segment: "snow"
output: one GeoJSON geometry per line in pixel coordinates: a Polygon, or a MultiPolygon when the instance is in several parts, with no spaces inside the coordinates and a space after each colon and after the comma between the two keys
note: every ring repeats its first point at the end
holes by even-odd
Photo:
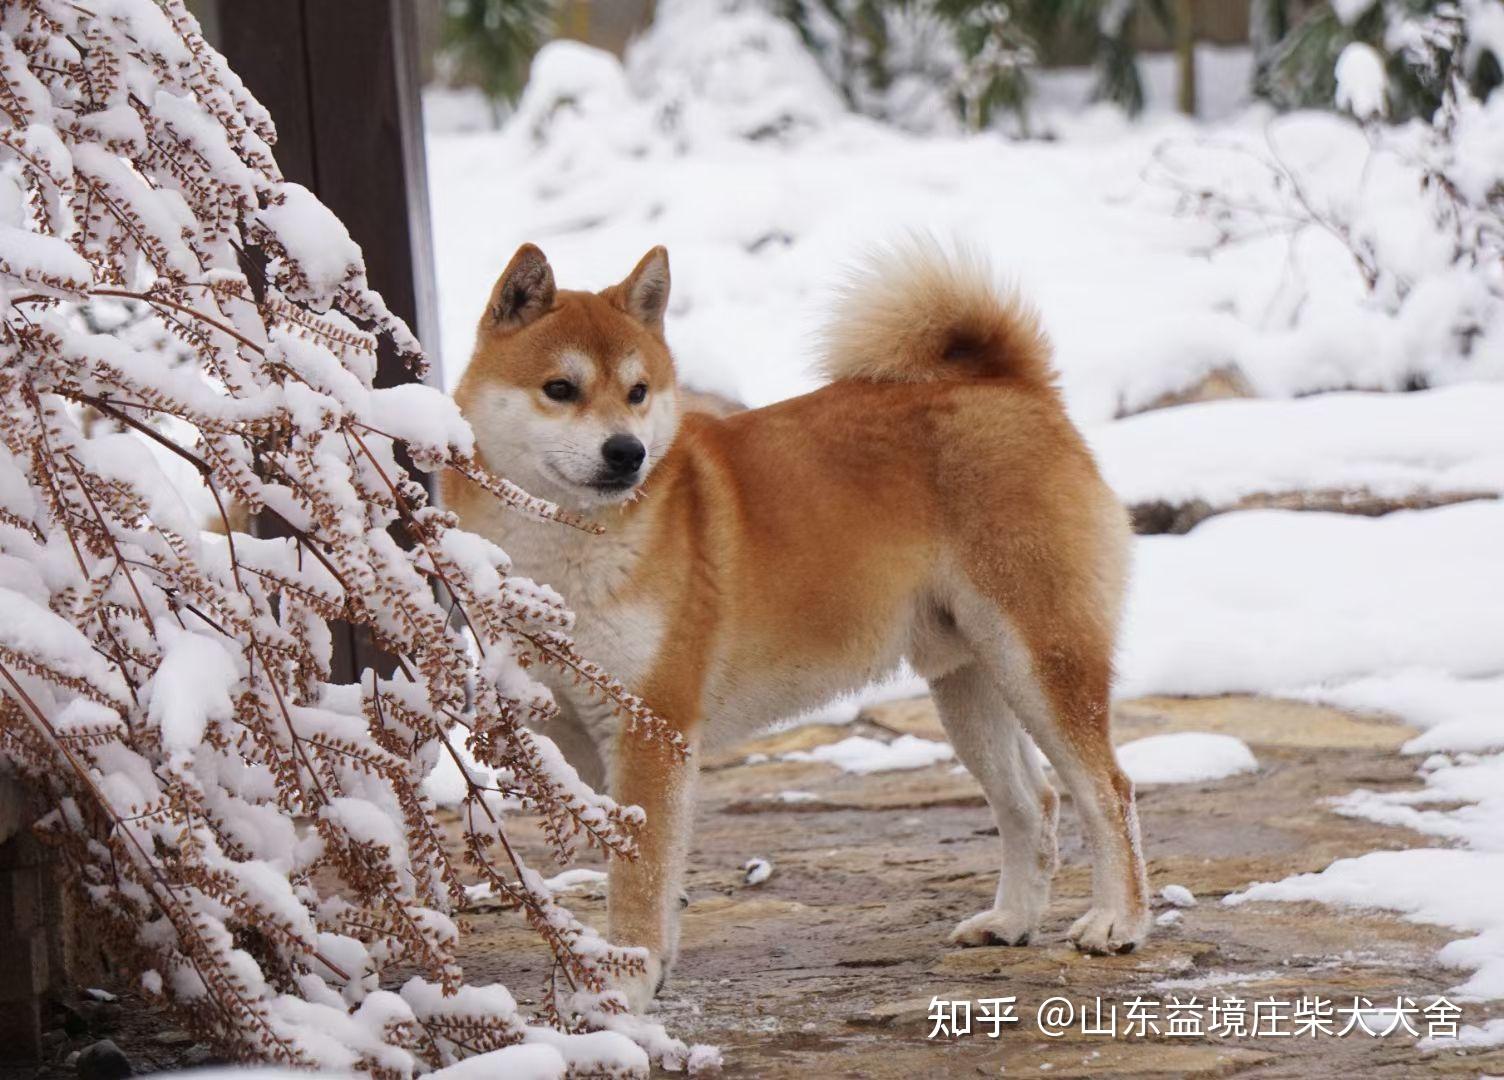
{"type": "Polygon", "coordinates": [[[1197,902],[1195,896],[1184,886],[1176,884],[1171,884],[1164,887],[1161,891],[1161,897],[1176,908],[1186,908],[1195,906],[1197,902]]]}
{"type": "Polygon", "coordinates": [[[284,182],[276,186],[274,201],[255,212],[255,217],[275,232],[287,248],[289,256],[303,268],[313,293],[330,294],[363,267],[362,255],[343,223],[306,188],[293,182],[284,182]]]}
{"type": "MultiPolygon", "coordinates": [[[[1473,971],[1472,976],[1447,994],[1474,1000],[1504,998],[1504,906],[1497,903],[1504,876],[1504,753],[1478,753],[1504,747],[1504,675],[1466,678],[1435,668],[1400,668],[1387,672],[1293,690],[1285,695],[1391,716],[1424,730],[1404,746],[1405,754],[1428,755],[1420,765],[1421,787],[1378,792],[1360,789],[1333,801],[1337,813],[1399,827],[1464,846],[1451,849],[1429,848],[1376,853],[1336,862],[1319,873],[1254,885],[1227,900],[1310,900],[1395,911],[1415,920],[1451,927],[1474,935],[1448,944],[1438,955],[1439,962],[1473,971]]],[[[1496,1045],[1504,1041],[1504,1024],[1496,1020],[1461,1028],[1456,1040],[1431,1039],[1422,1044],[1428,1048],[1496,1045]]]]}
{"type": "Polygon", "coordinates": [[[1249,495],[1316,491],[1363,492],[1395,500],[1431,493],[1504,494],[1504,384],[1468,384],[1405,394],[1331,393],[1293,400],[1226,400],[1155,410],[1088,430],[1105,477],[1125,502],[1202,500],[1221,507],[1249,495]]]}
{"type": "MultiPolygon", "coordinates": [[[[547,1047],[556,1051],[565,1061],[571,1075],[647,1076],[649,1071],[649,1056],[624,1035],[610,1031],[598,1031],[579,1034],[568,1034],[541,1026],[533,1026],[526,1031],[524,1047],[547,1047]]],[[[478,1075],[512,1075],[505,1071],[478,1075]]],[[[510,1063],[502,1062],[505,1070],[513,1067],[510,1063]]]]}
{"type": "Polygon", "coordinates": [[[648,138],[635,151],[609,155],[601,142],[567,143],[577,158],[562,176],[556,159],[563,148],[532,154],[516,121],[498,134],[435,137],[430,144],[445,380],[457,382],[473,341],[474,321],[499,270],[523,240],[541,243],[562,283],[597,289],[620,277],[654,243],[667,242],[675,273],[667,330],[686,384],[759,405],[814,388],[809,345],[841,267],[856,260],[866,246],[915,226],[973,238],[1026,283],[1060,345],[1067,387],[1086,416],[1108,419],[1131,381],[1133,397],[1148,400],[1220,363],[1228,317],[1216,315],[1209,277],[1166,242],[1166,233],[1189,237],[1200,231],[1102,202],[1110,177],[1140,169],[1154,139],[1131,133],[1087,153],[988,137],[938,140],[916,155],[908,138],[846,117],[831,129],[812,132],[795,153],[756,142],[723,143],[677,156],[648,138]],[[485,230],[474,229],[473,206],[499,204],[517,208],[485,230]],[[1148,383],[1128,372],[1129,357],[1168,353],[1148,383]],[[1168,278],[1178,299],[1172,306],[1158,292],[1168,278]],[[1064,318],[1078,309],[1098,312],[1091,321],[1064,318]],[[720,192],[737,193],[729,206],[720,192]]]}
{"type": "Polygon", "coordinates": [[[6,652],[22,657],[82,681],[112,704],[128,701],[128,688],[118,672],[96,652],[74,626],[27,596],[10,588],[0,588],[0,655],[6,652]]]}
{"type": "Polygon", "coordinates": [[[438,806],[454,808],[460,805],[471,789],[466,782],[466,775],[480,787],[494,789],[496,770],[483,765],[474,757],[465,741],[465,729],[458,725],[449,732],[448,740],[455,753],[442,753],[423,781],[422,788],[423,794],[438,806]]]}
{"type": "Polygon", "coordinates": [[[607,876],[605,872],[589,868],[571,868],[545,880],[545,885],[553,892],[567,891],[605,883],[607,876]]]}
{"type": "Polygon", "coordinates": [[[403,384],[371,391],[370,397],[370,414],[372,426],[416,448],[453,446],[465,457],[473,453],[473,434],[452,399],[420,384],[403,384]]]}
{"type": "Polygon", "coordinates": [[[1424,788],[1377,793],[1362,788],[1335,801],[1334,808],[1341,814],[1409,828],[1428,835],[1458,841],[1478,850],[1504,852],[1504,753],[1481,756],[1463,752],[1454,759],[1433,759],[1430,767],[1423,770],[1424,788]]]}
{"type": "Polygon", "coordinates": [[[784,790],[776,793],[775,797],[778,801],[789,804],[797,804],[815,802],[819,800],[819,796],[811,792],[799,790],[784,790]]]}
{"type": "Polygon", "coordinates": [[[1319,873],[1298,875],[1279,882],[1257,884],[1224,898],[1224,903],[1236,905],[1253,901],[1318,901],[1361,908],[1395,910],[1413,921],[1442,925],[1476,935],[1445,946],[1437,959],[1450,966],[1474,969],[1472,975],[1455,989],[1460,997],[1475,999],[1504,997],[1504,907],[1498,900],[1504,893],[1504,853],[1432,848],[1420,848],[1402,851],[1381,851],[1337,861],[1319,873]]]}
{"type": "Polygon", "coordinates": [[[757,857],[749,860],[742,866],[744,884],[748,886],[757,886],[763,884],[773,875],[773,864],[768,859],[757,857]]]}
{"type": "Polygon", "coordinates": [[[1375,0],[1332,0],[1332,8],[1341,23],[1346,26],[1350,26],[1374,6],[1375,0]]]}
{"type": "Polygon", "coordinates": [[[164,747],[171,752],[191,752],[202,742],[208,721],[228,721],[234,713],[229,691],[239,674],[237,664],[218,641],[197,633],[183,632],[168,637],[163,657],[150,686],[148,717],[159,726],[164,747]]]}
{"type": "Polygon", "coordinates": [[[954,750],[946,743],[905,734],[888,743],[865,736],[852,736],[838,742],[817,747],[809,751],[792,751],[779,756],[781,761],[811,761],[832,764],[846,772],[860,774],[915,769],[952,759],[954,750]]]}
{"type": "Polygon", "coordinates": [[[387,847],[394,852],[405,852],[406,844],[400,823],[382,808],[365,799],[347,796],[329,798],[320,811],[321,817],[337,822],[356,842],[387,847]]]}
{"type": "Polygon", "coordinates": [[[1423,755],[1437,750],[1474,751],[1504,748],[1504,726],[1499,719],[1504,713],[1504,674],[1474,678],[1459,677],[1444,670],[1406,667],[1388,672],[1281,691],[1280,696],[1322,703],[1347,709],[1392,717],[1424,730],[1402,748],[1408,754],[1423,755]]]}
{"type": "Polygon", "coordinates": [[[1180,732],[1152,736],[1132,741],[1117,747],[1118,760],[1123,770],[1135,784],[1174,783],[1190,783],[1218,780],[1258,769],[1257,761],[1245,743],[1229,735],[1198,732],[1180,732]]]}
{"type": "MultiPolygon", "coordinates": [[[[1015,280],[1039,307],[1054,341],[1068,403],[1078,421],[1098,425],[1194,383],[1212,370],[1235,367],[1262,396],[1283,397],[1341,388],[1397,389],[1419,374],[1432,385],[1504,375],[1503,324],[1487,320],[1466,364],[1451,329],[1477,299],[1465,284],[1438,276],[1451,251],[1417,193],[1421,174],[1399,155],[1377,154],[1351,119],[1305,112],[1272,120],[1261,108],[1244,108],[1207,130],[1161,110],[1132,125],[1110,109],[1061,115],[1053,141],[1013,142],[995,133],[920,138],[817,104],[793,113],[775,102],[768,110],[787,121],[776,136],[744,138],[739,104],[676,90],[716,67],[717,45],[682,28],[650,33],[621,68],[612,57],[573,43],[545,50],[542,88],[498,132],[432,134],[429,151],[446,385],[457,383],[472,347],[475,320],[500,269],[524,240],[542,245],[562,285],[597,289],[618,280],[651,245],[667,244],[675,275],[667,328],[685,384],[760,406],[813,388],[812,345],[844,268],[911,229],[966,239],[993,258],[1000,279],[1015,280]],[[1348,251],[1322,230],[1270,235],[1219,251],[1211,225],[1174,215],[1177,198],[1155,156],[1167,142],[1171,161],[1193,163],[1209,185],[1283,207],[1290,201],[1250,159],[1275,159],[1307,171],[1310,199],[1354,213],[1354,230],[1416,285],[1407,298],[1375,306],[1348,251]],[[477,230],[477,206],[510,208],[477,230]]],[[[1489,158],[1482,140],[1473,158],[1485,191],[1489,158]]]]}
{"type": "Polygon", "coordinates": [[[4,223],[0,224],[0,276],[12,278],[29,286],[64,295],[75,294],[88,288],[94,279],[91,266],[62,239],[42,235],[4,223]]]}
{"type": "Polygon", "coordinates": [[[506,1077],[510,1080],[562,1080],[568,1069],[568,1064],[557,1048],[541,1043],[525,1043],[473,1056],[427,1075],[435,1080],[489,1080],[496,1077],[506,1077]]]}
{"type": "Polygon", "coordinates": [[[698,0],[664,0],[658,6],[655,30],[645,35],[628,54],[626,73],[634,95],[676,109],[683,140],[717,139],[724,131],[751,138],[786,137],[789,131],[821,125],[839,117],[845,110],[839,97],[788,23],[755,4],[742,4],[727,12],[723,6],[698,0]]]}
{"type": "Polygon", "coordinates": [[[495,109],[480,87],[452,87],[430,84],[421,89],[422,120],[425,133],[430,136],[434,133],[468,133],[493,129],[508,111],[505,105],[495,109]]]}
{"type": "Polygon", "coordinates": [[[1335,70],[1336,83],[1335,102],[1339,108],[1350,110],[1358,119],[1365,120],[1382,115],[1386,109],[1386,93],[1387,79],[1383,59],[1375,49],[1361,42],[1353,42],[1345,46],[1338,58],[1335,70]]]}
{"type": "Polygon", "coordinates": [[[1482,501],[1423,511],[1401,511],[1377,518],[1293,511],[1247,511],[1208,519],[1187,535],[1141,537],[1137,543],[1120,659],[1118,693],[1128,697],[1149,694],[1277,693],[1286,688],[1352,680],[1420,666],[1462,677],[1494,676],[1501,668],[1500,642],[1504,642],[1504,604],[1484,599],[1504,597],[1504,560],[1498,557],[1498,537],[1504,534],[1504,502],[1482,501]]]}

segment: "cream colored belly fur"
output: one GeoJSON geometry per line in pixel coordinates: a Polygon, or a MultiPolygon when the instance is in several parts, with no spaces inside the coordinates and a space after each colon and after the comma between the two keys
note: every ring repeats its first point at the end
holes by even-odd
{"type": "MultiPolygon", "coordinates": [[[[665,635],[665,615],[658,604],[620,600],[635,569],[644,526],[634,521],[596,536],[553,523],[532,522],[498,510],[485,531],[511,555],[515,572],[560,591],[576,615],[573,638],[580,653],[617,677],[630,690],[636,690],[656,660],[665,635]]],[[[905,658],[922,677],[938,678],[971,658],[960,639],[936,625],[932,612],[942,605],[940,595],[972,591],[947,573],[938,576],[944,584],[916,599],[909,617],[896,621],[888,640],[863,665],[847,670],[774,668],[743,672],[724,662],[713,665],[706,685],[699,744],[705,750],[732,745],[770,725],[800,715],[893,674],[905,658]]],[[[604,781],[618,721],[610,708],[554,672],[535,669],[562,709],[559,725],[548,733],[587,780],[604,781]]]]}

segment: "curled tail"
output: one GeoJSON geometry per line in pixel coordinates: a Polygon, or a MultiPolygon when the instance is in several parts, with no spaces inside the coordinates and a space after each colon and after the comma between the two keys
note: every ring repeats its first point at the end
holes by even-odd
{"type": "Polygon", "coordinates": [[[985,261],[971,252],[949,257],[933,240],[918,238],[874,256],[855,273],[841,295],[823,339],[823,372],[829,379],[883,382],[920,382],[950,380],[1003,379],[1044,387],[1053,385],[1055,374],[1050,360],[1051,349],[1036,312],[1015,293],[998,291],[985,261]]]}

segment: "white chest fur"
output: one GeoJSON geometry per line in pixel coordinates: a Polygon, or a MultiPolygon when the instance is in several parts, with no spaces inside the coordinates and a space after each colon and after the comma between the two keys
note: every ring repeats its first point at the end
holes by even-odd
{"type": "MultiPolygon", "coordinates": [[[[630,690],[638,691],[662,642],[664,621],[656,604],[621,599],[640,556],[641,529],[628,524],[608,525],[605,535],[594,535],[559,524],[530,521],[513,517],[501,535],[492,534],[513,560],[513,572],[557,589],[577,616],[573,636],[579,652],[620,679],[630,690]]],[[[587,707],[588,696],[565,679],[545,680],[553,691],[584,711],[596,711],[587,707]]]]}

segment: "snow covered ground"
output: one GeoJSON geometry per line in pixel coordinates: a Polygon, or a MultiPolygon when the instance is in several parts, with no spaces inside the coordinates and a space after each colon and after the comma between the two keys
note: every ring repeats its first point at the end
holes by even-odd
{"type": "MultiPolygon", "coordinates": [[[[1467,292],[1455,282],[1419,287],[1400,303],[1370,298],[1348,251],[1321,229],[1220,248],[1210,224],[1177,215],[1164,163],[1194,158],[1223,163],[1218,183],[1232,194],[1259,187],[1251,153],[1305,168],[1316,202],[1353,208],[1360,184],[1389,258],[1423,269],[1441,242],[1401,161],[1375,157],[1355,125],[1325,113],[1279,117],[1218,98],[1221,121],[1196,124],[1161,112],[1132,125],[1108,108],[1050,114],[1054,141],[1010,142],[996,135],[913,137],[848,114],[781,24],[744,17],[701,25],[690,6],[663,5],[679,22],[641,42],[626,62],[560,42],[540,54],[524,101],[501,131],[430,132],[429,151],[446,383],[459,379],[489,287],[521,241],[541,244],[564,287],[599,288],[621,277],[652,244],[668,245],[675,279],[667,329],[686,384],[758,406],[813,388],[812,341],[843,268],[870,248],[917,229],[981,249],[1038,304],[1057,347],[1064,392],[1117,490],[1129,501],[1201,499],[1220,507],[1252,494],[1336,490],[1390,497],[1504,492],[1504,326],[1486,320],[1467,350],[1445,328],[1467,292]],[[1138,411],[1216,371],[1235,370],[1257,399],[1138,411]]],[[[1225,513],[1184,534],[1139,540],[1120,667],[1123,694],[1266,692],[1394,715],[1427,730],[1412,745],[1425,784],[1413,795],[1355,793],[1338,811],[1410,825],[1437,839],[1436,850],[1379,853],[1243,895],[1379,905],[1470,933],[1449,958],[1477,970],[1464,992],[1504,997],[1504,802],[1497,797],[1504,756],[1504,502],[1483,501],[1372,518],[1272,510],[1225,513]]],[[[1231,747],[1201,747],[1231,771],[1248,766],[1231,747]]],[[[1068,76],[1045,95],[1069,96],[1068,76]]]]}
{"type": "Polygon", "coordinates": [[[1126,502],[1203,500],[1220,509],[1248,495],[1340,490],[1400,500],[1424,494],[1504,494],[1504,384],[1469,383],[1414,393],[1331,393],[1291,400],[1227,400],[1156,410],[1093,427],[1090,433],[1105,476],[1126,502]]]}

